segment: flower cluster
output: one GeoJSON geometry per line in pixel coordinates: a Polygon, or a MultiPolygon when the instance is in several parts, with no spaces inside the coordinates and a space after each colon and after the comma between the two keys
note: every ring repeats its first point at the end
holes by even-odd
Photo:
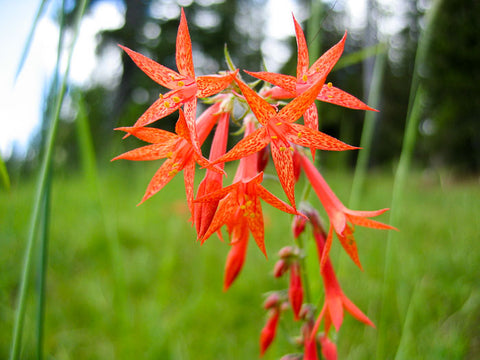
{"type": "MultiPolygon", "coordinates": [[[[346,208],[334,194],[304,151],[309,148],[314,159],[315,150],[343,151],[357,148],[318,131],[318,117],[315,99],[354,109],[374,110],[356,98],[326,82],[327,76],[342,54],[346,35],[335,45],[310,66],[305,38],[302,29],[293,17],[298,49],[297,77],[266,72],[245,72],[269,84],[258,92],[243,80],[238,69],[231,69],[216,75],[196,76],[193,64],[191,41],[185,16],[182,8],[176,43],[176,63],[178,72],[163,66],[137,52],[121,46],[139,68],[153,80],[170,91],[160,96],[131,127],[122,127],[118,129],[150,144],[122,154],[113,159],[140,160],[166,159],[151,180],[141,202],[153,196],[182,170],[184,176],[186,199],[198,240],[202,243],[215,233],[222,237],[220,229],[225,225],[229,238],[230,249],[225,266],[224,289],[228,289],[243,267],[250,234],[261,251],[266,255],[263,214],[261,200],[283,212],[295,215],[294,237],[304,231],[307,221],[312,224],[326,296],[325,303],[317,320],[313,320],[313,308],[303,304],[302,264],[299,251],[294,248],[282,249],[280,260],[275,267],[276,277],[289,272],[290,279],[287,302],[292,309],[296,320],[305,320],[303,331],[304,359],[317,359],[317,345],[321,346],[324,356],[332,360],[336,355],[335,344],[327,337],[331,323],[338,330],[343,320],[343,307],[358,319],[369,325],[374,325],[343,293],[335,277],[329,256],[334,231],[346,251],[356,264],[360,265],[353,233],[354,225],[383,229],[392,227],[367,218],[383,213],[386,209],[375,211],[353,211],[346,208]],[[296,207],[295,186],[302,169],[329,216],[330,229],[326,237],[314,210],[302,211],[296,207]],[[278,198],[262,186],[263,172],[270,154],[288,203],[278,198]],[[227,142],[234,106],[243,106],[246,110],[242,120],[243,138],[227,152],[227,142]],[[174,133],[146,126],[178,110],[179,114],[174,133]],[[233,183],[227,187],[223,185],[224,163],[239,160],[233,183]],[[208,160],[202,155],[201,145],[215,128],[208,160]],[[194,180],[197,163],[206,173],[195,192],[194,180]],[[197,100],[207,99],[208,108],[197,117],[197,100]],[[323,318],[324,332],[317,341],[317,332],[323,318]],[[303,116],[303,125],[296,123],[303,116]],[[285,99],[292,99],[283,107],[285,99]]],[[[285,310],[283,298],[276,294],[268,300],[264,307],[270,312],[267,323],[261,334],[261,350],[262,354],[274,339],[281,312],[285,310]]]]}

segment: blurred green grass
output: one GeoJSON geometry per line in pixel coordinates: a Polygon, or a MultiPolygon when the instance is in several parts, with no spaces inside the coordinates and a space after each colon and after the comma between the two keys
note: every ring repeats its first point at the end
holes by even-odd
{"type": "MultiPolygon", "coordinates": [[[[157,164],[107,164],[100,176],[100,195],[107,217],[116,225],[124,263],[126,294],[124,314],[118,314],[115,305],[115,277],[102,215],[95,195],[79,173],[57,174],[53,184],[45,330],[45,350],[47,358],[62,359],[258,359],[258,338],[265,316],[262,306],[264,292],[286,287],[286,279],[275,280],[271,275],[277,250],[290,242],[290,216],[264,205],[268,262],[252,242],[243,272],[228,292],[222,292],[223,270],[228,245],[213,237],[202,246],[195,242],[195,233],[188,221],[188,212],[184,201],[183,178],[179,176],[155,197],[136,207],[157,164]]],[[[480,355],[480,300],[478,235],[480,230],[480,190],[477,180],[457,182],[448,180],[448,174],[410,175],[399,215],[400,231],[393,236],[395,280],[395,293],[389,295],[390,328],[386,329],[367,328],[348,315],[338,336],[339,358],[368,359],[373,357],[377,333],[385,330],[394,355],[401,359],[476,358],[480,355]]],[[[9,350],[19,276],[35,183],[27,180],[20,185],[13,184],[10,192],[0,194],[0,358],[6,358],[9,350]]],[[[356,235],[364,273],[340,254],[338,240],[334,244],[332,255],[344,292],[376,323],[379,312],[386,232],[357,228],[356,235]]],[[[385,172],[369,174],[360,209],[371,210],[388,206],[391,199],[392,175],[385,172]]],[[[286,315],[276,340],[264,359],[275,359],[296,349],[287,340],[287,335],[297,335],[290,315],[286,315]]],[[[24,358],[33,358],[33,334],[35,277],[29,287],[30,299],[26,322],[24,358]]],[[[348,172],[326,172],[325,177],[342,200],[348,200],[352,177],[348,172]]],[[[318,270],[313,263],[309,263],[313,294],[320,305],[322,297],[318,270]]],[[[266,186],[281,195],[280,187],[268,178],[266,186]]],[[[385,215],[378,220],[389,221],[385,215]]]]}

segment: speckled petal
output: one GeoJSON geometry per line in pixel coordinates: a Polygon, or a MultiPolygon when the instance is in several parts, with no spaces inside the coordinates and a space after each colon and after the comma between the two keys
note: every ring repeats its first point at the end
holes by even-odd
{"type": "Polygon", "coordinates": [[[187,162],[183,169],[185,189],[187,202],[190,212],[193,217],[193,209],[194,187],[195,167],[195,163],[194,161],[191,161],[187,162]]]}
{"type": "Polygon", "coordinates": [[[179,73],[191,79],[195,79],[194,67],[192,55],[192,46],[187,23],[183,8],[181,8],[181,15],[180,22],[177,35],[176,44],[176,61],[179,73]]]}
{"type": "Polygon", "coordinates": [[[266,202],[272,206],[284,212],[292,214],[297,214],[297,212],[294,208],[278,198],[262,186],[258,184],[257,189],[257,194],[266,202]]]}
{"type": "Polygon", "coordinates": [[[301,79],[304,74],[307,73],[309,65],[309,57],[308,50],[305,38],[303,31],[301,27],[292,14],[295,28],[297,45],[297,79],[301,79]]]}
{"type": "Polygon", "coordinates": [[[330,85],[324,85],[317,98],[319,100],[341,106],[353,109],[365,110],[378,111],[378,110],[372,108],[367,105],[352,95],[338,88],[334,87],[330,85]]]}
{"type": "Polygon", "coordinates": [[[246,73],[252,76],[270,83],[279,87],[287,91],[290,95],[290,97],[296,96],[296,90],[297,80],[295,77],[287,75],[273,73],[267,72],[251,72],[245,70],[246,73]]]}
{"type": "Polygon", "coordinates": [[[276,141],[271,141],[271,151],[273,160],[279,179],[287,197],[294,208],[296,208],[295,201],[294,184],[295,186],[293,163],[292,151],[288,148],[283,147],[283,144],[276,141]]]}
{"type": "Polygon", "coordinates": [[[156,160],[161,159],[167,157],[174,151],[176,144],[178,140],[171,140],[160,144],[156,144],[144,146],[124,153],[112,159],[112,161],[121,159],[135,161],[145,161],[156,160]]]}
{"type": "Polygon", "coordinates": [[[168,131],[163,130],[155,128],[145,127],[122,127],[114,129],[124,131],[144,141],[151,143],[160,143],[167,142],[173,140],[177,140],[178,136],[175,134],[168,131]]]}
{"type": "Polygon", "coordinates": [[[167,88],[172,89],[177,88],[178,81],[183,80],[185,77],[170,69],[152,60],[147,57],[124,46],[119,45],[131,58],[140,69],[153,80],[159,84],[167,88]]]}
{"type": "Polygon", "coordinates": [[[347,224],[344,229],[343,234],[337,234],[338,239],[345,250],[350,257],[359,268],[362,269],[362,267],[359,259],[357,246],[355,241],[353,231],[354,233],[354,228],[347,224]]]}
{"type": "Polygon", "coordinates": [[[267,102],[262,98],[253,90],[249,86],[239,79],[235,78],[236,83],[237,83],[246,99],[250,107],[258,121],[263,125],[266,125],[271,118],[277,114],[276,110],[267,102]]]}
{"type": "Polygon", "coordinates": [[[175,102],[173,98],[177,96],[176,92],[172,91],[164,95],[153,103],[142,115],[136,122],[134,125],[136,127],[145,126],[154,122],[172,113],[178,109],[182,104],[181,99],[175,102]]]}
{"type": "Polygon", "coordinates": [[[298,145],[321,150],[340,151],[346,150],[359,149],[349,145],[335,138],[321,132],[313,130],[305,126],[298,124],[289,124],[291,130],[287,136],[287,140],[298,145]]]}
{"type": "Polygon", "coordinates": [[[197,92],[196,96],[200,98],[208,97],[216,94],[223,90],[231,84],[238,71],[238,70],[234,71],[236,72],[225,75],[219,75],[201,76],[196,78],[197,92]]]}
{"type": "Polygon", "coordinates": [[[141,201],[138,205],[139,205],[162,189],[181,169],[179,168],[179,164],[172,159],[167,159],[157,171],[151,180],[143,197],[141,201]]]}
{"type": "Polygon", "coordinates": [[[256,130],[252,133],[238,142],[233,148],[224,155],[217,159],[211,164],[218,164],[218,163],[231,161],[239,159],[255,153],[267,146],[270,140],[266,135],[266,129],[262,127],[256,130]]]}
{"type": "Polygon", "coordinates": [[[281,121],[292,123],[299,119],[304,113],[311,104],[313,104],[321,89],[323,85],[324,79],[320,79],[304,92],[300,95],[296,97],[277,114],[277,118],[281,121]]]}
{"type": "Polygon", "coordinates": [[[346,214],[351,223],[360,226],[372,228],[377,229],[385,229],[398,230],[394,227],[374,220],[368,219],[364,217],[350,215],[346,214]]]}
{"type": "Polygon", "coordinates": [[[254,202],[252,211],[244,214],[247,219],[248,226],[256,243],[263,254],[267,257],[264,239],[264,228],[263,215],[260,200],[256,195],[252,200],[254,202]]]}
{"type": "Polygon", "coordinates": [[[345,32],[343,38],[335,45],[326,52],[318,59],[314,63],[310,68],[308,72],[309,80],[311,81],[315,81],[315,79],[326,77],[329,72],[330,72],[341,56],[343,52],[345,40],[346,40],[347,32],[345,32]]]}

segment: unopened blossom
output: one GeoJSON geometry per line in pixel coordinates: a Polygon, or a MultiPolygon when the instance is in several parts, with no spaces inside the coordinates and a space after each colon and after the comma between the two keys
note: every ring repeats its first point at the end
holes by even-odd
{"type": "MultiPolygon", "coordinates": [[[[214,160],[225,154],[228,139],[228,135],[230,115],[229,101],[231,96],[224,95],[220,106],[218,122],[214,137],[212,141],[209,160],[214,160]]],[[[218,201],[211,201],[209,202],[200,202],[194,204],[194,208],[193,221],[196,227],[198,238],[202,238],[210,225],[218,205],[218,201]]],[[[196,197],[198,198],[221,189],[223,181],[223,174],[215,169],[207,168],[205,176],[199,184],[196,197]]],[[[222,171],[224,167],[224,163],[217,164],[222,171]]]]}

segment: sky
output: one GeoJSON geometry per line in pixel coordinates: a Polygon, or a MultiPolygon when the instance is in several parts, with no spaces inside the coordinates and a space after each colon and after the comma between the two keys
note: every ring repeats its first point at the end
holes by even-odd
{"type": "MultiPolygon", "coordinates": [[[[43,95],[49,78],[54,69],[58,32],[57,27],[51,19],[52,5],[55,1],[49,1],[49,7],[39,23],[28,57],[18,79],[14,79],[26,39],[40,2],[39,0],[30,0],[14,1],[0,0],[1,9],[0,16],[0,42],[2,46],[2,65],[0,69],[0,153],[5,160],[14,152],[25,157],[28,143],[39,127],[43,95]]],[[[83,19],[79,38],[76,45],[70,72],[70,80],[78,84],[87,83],[92,76],[112,75],[112,71],[106,70],[120,68],[120,59],[118,54],[113,54],[102,64],[96,63],[95,50],[95,34],[102,29],[122,27],[123,19],[122,10],[109,1],[97,2],[96,8],[83,19]]],[[[292,11],[296,16],[300,22],[308,15],[292,0],[270,0],[264,10],[271,15],[267,17],[266,34],[270,39],[261,47],[265,55],[268,68],[273,71],[279,68],[288,58],[290,50],[282,43],[288,36],[294,36],[294,28],[284,24],[292,24],[292,11]]],[[[351,16],[349,27],[361,27],[365,12],[365,0],[340,1],[334,5],[346,6],[351,16]]]]}

